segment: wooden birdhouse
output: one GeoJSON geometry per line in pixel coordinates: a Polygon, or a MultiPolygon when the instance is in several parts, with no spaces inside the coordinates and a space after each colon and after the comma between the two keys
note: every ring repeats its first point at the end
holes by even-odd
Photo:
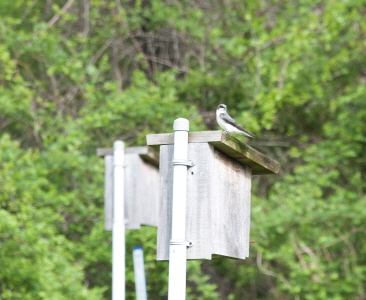
{"type": "MultiPolygon", "coordinates": [[[[186,239],[194,245],[187,249],[187,259],[210,259],[218,257],[228,257],[238,259],[244,259],[249,256],[250,213],[251,197],[251,180],[253,175],[277,174],[279,170],[279,164],[275,161],[223,131],[207,131],[203,132],[190,132],[188,136],[188,158],[195,163],[193,167],[188,168],[186,207],[186,239]]],[[[169,245],[171,237],[171,232],[173,160],[173,146],[174,133],[167,134],[156,134],[147,136],[147,145],[160,149],[160,189],[157,251],[157,260],[169,260],[169,245]]]]}
{"type": "MultiPolygon", "coordinates": [[[[125,148],[124,163],[124,206],[126,229],[139,229],[141,225],[158,226],[159,178],[159,156],[151,147],[144,146],[142,147],[131,147],[125,148]]],[[[104,192],[105,210],[105,230],[112,230],[113,210],[113,148],[98,148],[97,154],[104,157],[105,165],[105,188],[104,192]]]]}

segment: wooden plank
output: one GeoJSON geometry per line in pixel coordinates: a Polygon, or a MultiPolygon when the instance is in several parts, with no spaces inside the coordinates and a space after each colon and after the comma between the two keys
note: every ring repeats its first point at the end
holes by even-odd
{"type": "Polygon", "coordinates": [[[212,213],[212,236],[213,244],[212,253],[214,258],[221,256],[238,259],[246,259],[249,255],[250,217],[251,179],[251,168],[243,165],[219,151],[215,149],[215,156],[214,173],[215,175],[211,184],[214,191],[210,200],[212,213]]]}
{"type": "Polygon", "coordinates": [[[173,169],[172,165],[173,155],[173,145],[162,145],[160,151],[160,162],[161,162],[159,170],[160,174],[159,191],[159,217],[158,221],[157,244],[157,260],[169,260],[169,242],[171,238],[172,231],[172,197],[173,175],[173,169]]]}
{"type": "Polygon", "coordinates": [[[146,147],[145,145],[146,151],[143,153],[139,153],[140,157],[145,161],[155,166],[155,167],[159,168],[159,153],[152,148],[150,147],[146,147]]]}
{"type": "Polygon", "coordinates": [[[111,155],[105,155],[104,158],[105,165],[104,186],[104,203],[105,225],[105,230],[110,231],[112,230],[113,212],[113,156],[111,155]]]}
{"type": "Polygon", "coordinates": [[[125,195],[124,193],[125,201],[125,207],[126,229],[139,229],[143,225],[157,226],[158,222],[159,182],[159,171],[155,166],[143,160],[140,156],[139,151],[128,153],[125,154],[125,195]]]}
{"type": "Polygon", "coordinates": [[[142,166],[141,164],[142,173],[144,177],[144,181],[143,186],[138,186],[138,190],[137,194],[140,199],[141,211],[141,224],[146,225],[157,227],[158,226],[159,206],[159,182],[160,178],[159,173],[159,169],[155,166],[141,159],[142,166]]]}
{"type": "MultiPolygon", "coordinates": [[[[212,144],[217,149],[244,165],[251,167],[252,171],[252,175],[277,174],[280,167],[279,163],[244,143],[238,140],[229,134],[223,131],[204,131],[200,132],[189,132],[189,143],[202,143],[206,142],[212,144]]],[[[172,132],[167,134],[161,134],[147,135],[147,144],[150,146],[173,144],[174,135],[172,132]]]]}
{"type": "Polygon", "coordinates": [[[148,146],[157,146],[162,145],[173,144],[174,140],[174,133],[164,133],[162,134],[150,134],[146,136],[148,146]]]}
{"type": "MultiPolygon", "coordinates": [[[[140,146],[136,147],[126,147],[125,150],[125,154],[134,153],[138,154],[146,161],[158,167],[159,165],[159,154],[153,148],[145,146],[140,146]]],[[[100,156],[113,155],[113,148],[97,148],[97,155],[100,156]]]]}
{"type": "MultiPolygon", "coordinates": [[[[217,141],[221,141],[222,139],[223,131],[201,131],[199,132],[189,132],[189,137],[188,139],[189,143],[197,143],[204,142],[217,141]]],[[[161,134],[151,134],[146,136],[147,140],[147,145],[152,146],[171,144],[173,144],[174,140],[174,133],[165,133],[161,134]]]]}
{"type": "Polygon", "coordinates": [[[97,155],[100,156],[113,155],[113,148],[97,148],[97,155]]]}
{"type": "Polygon", "coordinates": [[[277,174],[280,166],[279,163],[244,143],[241,142],[228,134],[223,134],[223,139],[220,141],[216,141],[208,142],[211,144],[217,149],[244,165],[251,167],[252,171],[252,175],[277,174]]]}
{"type": "Polygon", "coordinates": [[[193,247],[187,249],[187,259],[211,259],[213,247],[214,239],[212,228],[213,219],[211,215],[212,207],[212,202],[216,200],[215,195],[215,188],[211,185],[215,182],[213,180],[216,175],[214,171],[214,148],[207,143],[192,143],[188,145],[188,158],[194,158],[196,165],[188,169],[187,184],[186,234],[186,239],[193,242],[193,247]]]}
{"type": "MultiPolygon", "coordinates": [[[[159,171],[157,167],[159,160],[155,151],[149,147],[144,146],[142,147],[134,147],[126,148],[125,155],[125,173],[124,180],[125,192],[124,196],[125,200],[125,207],[126,229],[139,229],[141,225],[157,226],[158,222],[159,182],[159,171]]],[[[105,216],[105,230],[112,230],[113,214],[113,148],[100,148],[97,155],[104,156],[105,166],[105,173],[104,177],[105,181],[104,188],[105,216]]]]}
{"type": "MultiPolygon", "coordinates": [[[[188,169],[187,179],[186,216],[186,239],[193,242],[194,246],[187,249],[187,259],[211,259],[212,249],[210,207],[210,203],[212,195],[210,186],[211,177],[214,176],[213,169],[214,156],[213,147],[206,143],[188,144],[188,157],[194,157],[200,162],[193,167],[188,169]]],[[[173,167],[172,163],[173,157],[173,145],[161,145],[160,160],[162,163],[160,167],[160,195],[157,252],[157,260],[169,260],[169,248],[171,236],[171,230],[173,183],[173,167]]]]}
{"type": "MultiPolygon", "coordinates": [[[[141,225],[141,212],[140,197],[135,193],[139,191],[138,184],[144,182],[139,180],[139,178],[144,179],[141,173],[140,162],[141,160],[139,156],[135,154],[125,154],[124,159],[125,166],[124,171],[124,201],[126,229],[140,229],[141,225]]],[[[143,189],[145,188],[143,185],[139,187],[143,189]]]]}
{"type": "MultiPolygon", "coordinates": [[[[238,259],[244,259],[249,256],[250,208],[251,174],[251,169],[230,158],[207,143],[189,143],[188,148],[188,158],[195,160],[196,165],[188,169],[187,185],[186,232],[186,239],[193,242],[193,247],[187,249],[187,259],[209,259],[223,256],[238,259]]],[[[169,260],[169,242],[171,237],[172,191],[173,167],[172,163],[174,149],[172,145],[162,145],[160,153],[160,195],[158,233],[157,260],[169,260]]]]}
{"type": "Polygon", "coordinates": [[[157,226],[158,220],[158,206],[159,172],[157,168],[149,163],[144,161],[138,153],[125,153],[125,207],[126,229],[139,229],[141,225],[157,226]]]}

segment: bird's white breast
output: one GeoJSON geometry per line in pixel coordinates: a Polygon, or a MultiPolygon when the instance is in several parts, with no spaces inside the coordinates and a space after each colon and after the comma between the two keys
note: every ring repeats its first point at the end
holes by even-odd
{"type": "Polygon", "coordinates": [[[223,112],[217,112],[216,116],[217,122],[219,125],[221,127],[226,131],[230,133],[244,134],[243,131],[240,130],[230,124],[229,124],[223,120],[220,116],[220,114],[223,112]]]}

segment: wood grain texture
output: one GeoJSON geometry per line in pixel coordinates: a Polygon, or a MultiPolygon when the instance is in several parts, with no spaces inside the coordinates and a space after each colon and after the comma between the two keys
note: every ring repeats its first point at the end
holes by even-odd
{"type": "Polygon", "coordinates": [[[212,184],[215,175],[214,170],[214,148],[207,143],[193,143],[188,145],[188,158],[195,160],[195,166],[188,169],[187,184],[187,200],[186,235],[186,239],[193,242],[194,246],[187,249],[187,259],[211,259],[213,244],[216,238],[212,230],[213,220],[212,216],[213,202],[217,200],[215,196],[215,189],[212,184]]]}
{"type": "Polygon", "coordinates": [[[216,199],[212,202],[212,219],[215,222],[212,225],[214,239],[213,254],[218,255],[235,258],[239,258],[243,259],[249,256],[250,215],[251,183],[251,171],[250,167],[241,165],[241,164],[215,149],[214,182],[214,187],[215,195],[210,199],[216,199]]]}
{"type": "MultiPolygon", "coordinates": [[[[137,147],[125,148],[125,164],[124,189],[126,229],[138,229],[143,225],[157,226],[158,222],[159,188],[159,171],[157,165],[159,161],[158,154],[149,147],[137,147]]],[[[102,148],[98,150],[98,155],[103,156],[105,161],[105,182],[104,191],[105,213],[105,230],[112,230],[113,214],[113,148],[102,148]]]]}
{"type": "Polygon", "coordinates": [[[157,260],[167,260],[169,257],[169,245],[172,233],[172,197],[173,175],[173,167],[172,163],[173,157],[173,145],[162,145],[160,148],[160,166],[159,170],[160,174],[159,189],[159,216],[158,221],[157,244],[157,260]]]}
{"type": "Polygon", "coordinates": [[[104,184],[104,205],[105,225],[105,230],[110,231],[112,230],[113,214],[113,155],[105,155],[104,158],[105,165],[104,184]]]}
{"type": "Polygon", "coordinates": [[[158,199],[159,187],[159,173],[157,168],[144,160],[136,153],[127,153],[125,156],[125,207],[126,229],[139,229],[141,225],[157,226],[158,222],[158,205],[159,197],[158,199]]]}
{"type": "MultiPolygon", "coordinates": [[[[193,241],[193,247],[187,249],[187,259],[209,259],[222,256],[240,259],[248,258],[249,252],[250,208],[251,169],[239,163],[217,150],[211,145],[207,143],[188,143],[188,158],[195,161],[195,166],[188,169],[187,184],[186,236],[187,241],[193,241]]],[[[169,243],[171,236],[172,188],[173,167],[171,162],[173,158],[173,145],[162,145],[160,151],[160,197],[159,212],[157,260],[168,260],[169,254],[169,243]]]]}
{"type": "MultiPolygon", "coordinates": [[[[253,175],[278,174],[280,166],[279,163],[244,143],[238,140],[229,134],[223,131],[204,131],[200,132],[189,132],[189,143],[201,143],[206,142],[212,145],[217,149],[242,164],[251,167],[253,175]]],[[[170,133],[168,134],[161,134],[147,135],[147,145],[154,147],[161,145],[173,144],[174,133],[170,133]]]]}

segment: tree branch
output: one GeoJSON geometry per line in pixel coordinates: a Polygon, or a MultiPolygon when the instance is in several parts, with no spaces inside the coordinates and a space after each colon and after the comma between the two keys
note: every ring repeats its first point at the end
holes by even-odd
{"type": "MultiPolygon", "coordinates": [[[[64,6],[63,6],[61,10],[62,14],[64,14],[72,5],[75,1],[76,0],[68,0],[64,6]]],[[[61,17],[63,15],[56,14],[56,15],[52,17],[50,21],[49,20],[47,24],[50,26],[50,27],[54,25],[61,17]]]]}

